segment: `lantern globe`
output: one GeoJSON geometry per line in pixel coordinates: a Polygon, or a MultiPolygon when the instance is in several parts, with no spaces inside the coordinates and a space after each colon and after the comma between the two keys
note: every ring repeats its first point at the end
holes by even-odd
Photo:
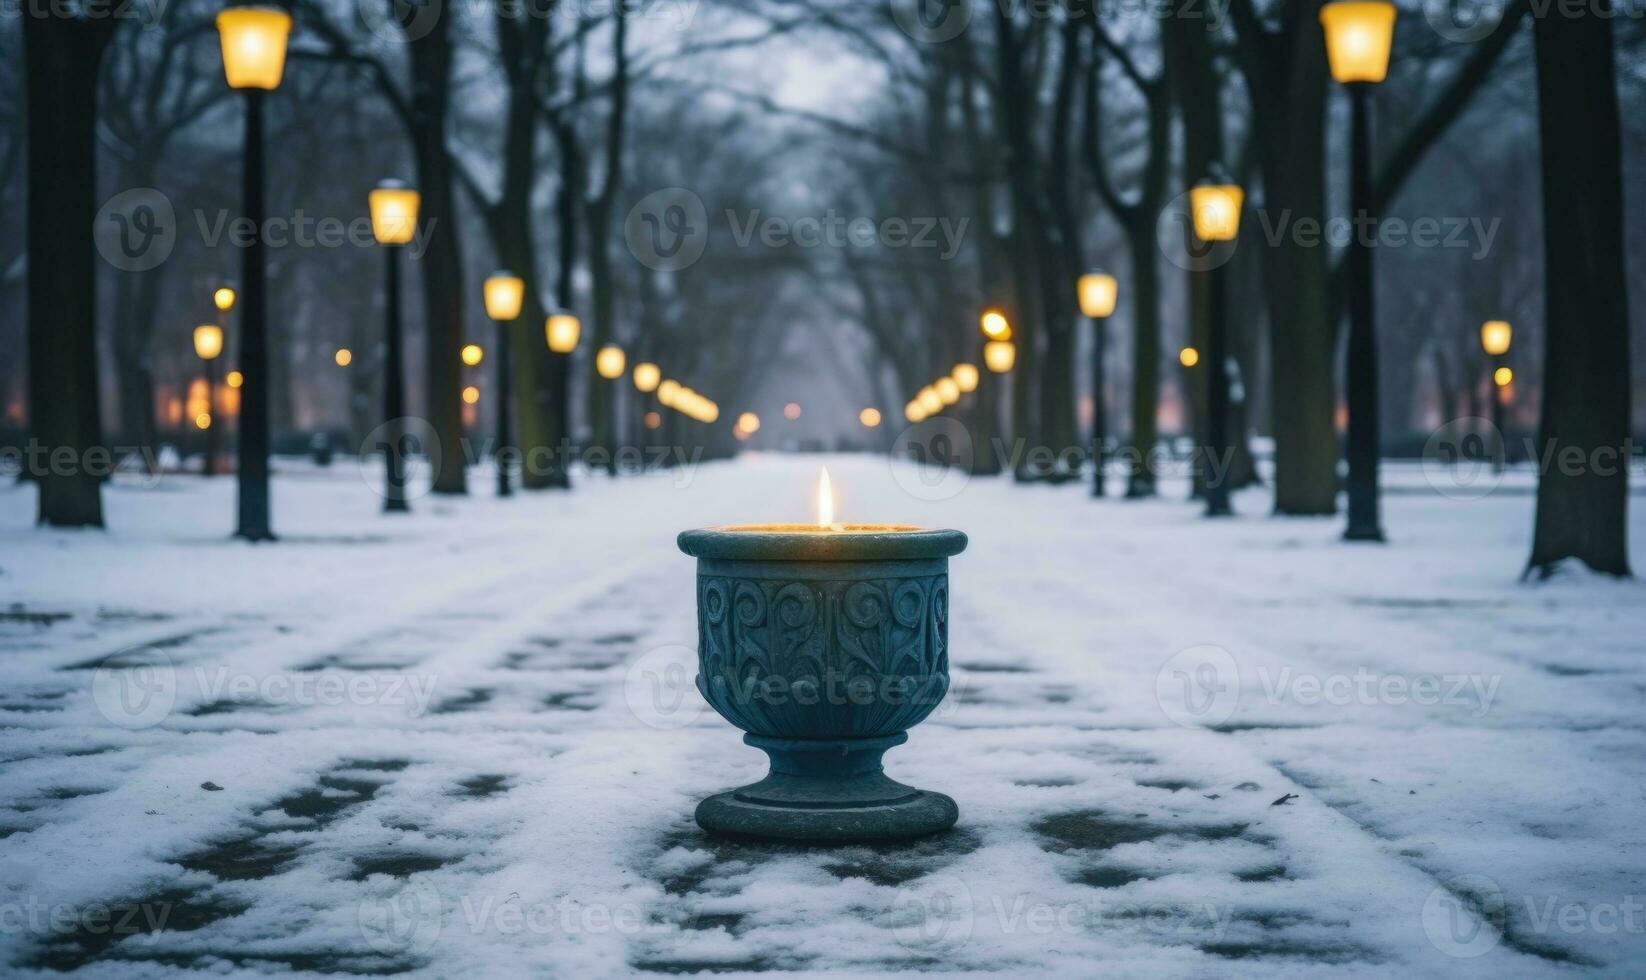
{"type": "Polygon", "coordinates": [[[334,361],[340,367],[347,367],[352,363],[353,355],[351,350],[345,347],[337,349],[334,355],[334,361]]]}
{"type": "Polygon", "coordinates": [[[660,368],[657,364],[649,362],[642,362],[635,365],[632,372],[632,379],[636,389],[643,393],[650,393],[657,389],[661,380],[660,368]]]}
{"type": "Polygon", "coordinates": [[[659,402],[666,407],[673,407],[675,400],[681,389],[679,383],[672,379],[663,379],[656,389],[659,402]]]}
{"type": "Polygon", "coordinates": [[[925,419],[928,415],[920,404],[918,400],[914,400],[906,404],[904,411],[906,419],[911,423],[917,424],[925,419]]]}
{"type": "Polygon", "coordinates": [[[548,346],[551,351],[558,354],[570,354],[577,348],[581,331],[581,323],[576,315],[567,311],[557,311],[549,316],[545,323],[545,332],[548,346]]]}
{"type": "Polygon", "coordinates": [[[1182,366],[1186,368],[1193,368],[1200,362],[1200,354],[1198,350],[1191,346],[1186,346],[1180,350],[1179,357],[1179,361],[1182,366]]]}
{"type": "Polygon", "coordinates": [[[877,408],[867,407],[860,411],[859,416],[859,420],[862,425],[867,428],[876,428],[881,424],[882,418],[881,412],[877,408]]]}
{"type": "Polygon", "coordinates": [[[958,402],[962,393],[959,386],[952,377],[945,376],[934,382],[933,387],[944,406],[952,406],[958,402]]]}
{"type": "Polygon", "coordinates": [[[232,89],[271,90],[278,88],[282,80],[288,41],[293,22],[290,14],[274,7],[243,6],[224,9],[215,16],[227,83],[232,89]]]}
{"type": "Polygon", "coordinates": [[[237,371],[231,371],[226,375],[225,380],[229,388],[233,389],[237,389],[243,386],[244,382],[244,377],[242,373],[237,371]]]}
{"type": "Polygon", "coordinates": [[[924,410],[930,415],[940,413],[944,407],[944,403],[933,385],[924,386],[917,394],[916,399],[924,410]]]}
{"type": "Polygon", "coordinates": [[[1321,6],[1319,18],[1324,30],[1330,72],[1336,81],[1344,84],[1381,82],[1386,78],[1397,11],[1395,4],[1386,0],[1334,0],[1321,6]]]}
{"type": "Polygon", "coordinates": [[[1507,387],[1513,382],[1514,376],[1513,370],[1507,366],[1498,367],[1494,372],[1494,382],[1499,388],[1507,387]]]}
{"type": "Polygon", "coordinates": [[[984,359],[986,367],[993,373],[1002,374],[1010,372],[1015,365],[1016,345],[1010,341],[992,341],[984,346],[984,359]]]}
{"type": "Polygon", "coordinates": [[[420,204],[420,193],[401,181],[385,180],[369,193],[369,206],[374,236],[380,245],[403,245],[411,243],[415,236],[420,204]]]}
{"type": "Polygon", "coordinates": [[[988,309],[980,316],[980,328],[982,332],[990,341],[1003,341],[1010,340],[1012,336],[1012,330],[1009,321],[1003,313],[996,309],[988,309]]]}
{"type": "Polygon", "coordinates": [[[207,324],[196,327],[193,333],[193,341],[196,354],[200,359],[209,361],[215,359],[222,353],[224,337],[221,327],[211,324],[207,324]]]}
{"type": "Polygon", "coordinates": [[[970,393],[976,390],[980,381],[978,368],[973,363],[962,363],[955,366],[950,374],[962,393],[970,393]]]}
{"type": "Polygon", "coordinates": [[[626,356],[622,347],[615,344],[609,344],[602,347],[596,355],[596,370],[601,377],[607,380],[614,380],[622,377],[626,369],[626,356]]]}
{"type": "Polygon", "coordinates": [[[219,311],[227,312],[233,308],[237,299],[236,291],[231,287],[225,286],[217,289],[214,293],[214,304],[219,311]]]}
{"type": "Polygon", "coordinates": [[[523,279],[506,270],[495,272],[483,282],[483,294],[488,317],[499,322],[511,321],[519,317],[523,307],[525,283],[523,279]]]}
{"type": "Polygon", "coordinates": [[[471,405],[477,404],[480,399],[480,391],[477,386],[471,385],[463,388],[462,397],[464,403],[471,405]]]}
{"type": "Polygon", "coordinates": [[[737,428],[747,433],[752,434],[759,431],[761,424],[760,420],[757,414],[753,412],[744,412],[739,415],[736,424],[737,428]]]}
{"type": "Polygon", "coordinates": [[[483,348],[480,345],[474,344],[468,344],[463,347],[460,354],[462,362],[468,366],[476,366],[483,362],[484,354],[483,348]]]}
{"type": "Polygon", "coordinates": [[[1491,356],[1501,356],[1507,353],[1510,348],[1512,340],[1512,327],[1507,321],[1497,320],[1491,320],[1484,323],[1481,328],[1481,339],[1484,352],[1491,356]]]}
{"type": "Polygon", "coordinates": [[[1113,313],[1117,302],[1118,287],[1117,280],[1111,275],[1100,272],[1090,272],[1079,277],[1077,291],[1080,308],[1084,316],[1095,319],[1108,317],[1113,313]]]}
{"type": "Polygon", "coordinates": [[[1234,241],[1238,233],[1244,193],[1240,186],[1228,183],[1216,183],[1204,179],[1190,191],[1190,205],[1196,237],[1204,242],[1234,241]]]}

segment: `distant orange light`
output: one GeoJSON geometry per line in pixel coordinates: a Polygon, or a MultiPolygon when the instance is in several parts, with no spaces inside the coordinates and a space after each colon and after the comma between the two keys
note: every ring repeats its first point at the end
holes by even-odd
{"type": "Polygon", "coordinates": [[[480,391],[478,387],[471,385],[464,388],[462,394],[463,401],[468,404],[476,404],[480,399],[480,391]]]}
{"type": "Polygon", "coordinates": [[[802,407],[797,403],[791,402],[785,405],[783,412],[785,418],[791,421],[798,420],[802,414],[802,407]]]}
{"type": "Polygon", "coordinates": [[[209,413],[203,412],[196,415],[194,421],[197,428],[203,430],[210,429],[212,422],[212,418],[209,413]]]}
{"type": "Polygon", "coordinates": [[[662,421],[660,413],[653,411],[649,411],[644,415],[643,420],[645,427],[649,430],[655,430],[661,427],[662,421]]]}
{"type": "Polygon", "coordinates": [[[1193,368],[1200,362],[1200,354],[1197,349],[1191,346],[1182,348],[1179,354],[1179,360],[1181,365],[1186,368],[1193,368]]]}
{"type": "Polygon", "coordinates": [[[334,359],[336,364],[341,367],[348,367],[352,362],[353,357],[351,349],[346,348],[339,348],[334,355],[334,359]]]}
{"type": "Polygon", "coordinates": [[[980,327],[984,335],[993,341],[1002,341],[1011,339],[1012,329],[1009,322],[1003,313],[995,309],[989,309],[982,314],[980,320],[980,327]]]}
{"type": "Polygon", "coordinates": [[[863,408],[859,415],[860,422],[864,427],[871,428],[878,427],[882,421],[881,411],[873,407],[863,408]]]}
{"type": "Polygon", "coordinates": [[[231,388],[240,388],[244,383],[244,377],[241,371],[236,370],[228,372],[226,376],[226,383],[231,388]]]}

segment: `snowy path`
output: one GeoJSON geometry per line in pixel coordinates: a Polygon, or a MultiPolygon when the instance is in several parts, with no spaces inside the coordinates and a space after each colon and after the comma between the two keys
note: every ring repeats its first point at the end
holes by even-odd
{"type": "Polygon", "coordinates": [[[278,547],[255,549],[228,541],[233,482],[180,478],[111,490],[108,535],[33,531],[31,490],[0,488],[0,891],[0,972],[121,977],[210,973],[604,976],[634,972],[921,971],[1136,975],[1638,975],[1646,970],[1646,672],[1639,620],[1646,587],[1573,577],[1537,586],[1517,585],[1533,504],[1522,482],[1469,502],[1436,495],[1417,472],[1391,467],[1387,549],[1342,546],[1335,522],[1269,520],[1261,491],[1240,497],[1241,519],[1209,527],[1181,501],[1092,503],[1081,488],[1023,488],[981,480],[948,497],[877,459],[828,457],[846,518],[960,527],[973,541],[952,567],[954,694],[887,762],[893,776],[955,796],[963,812],[956,832],[912,847],[816,850],[710,842],[689,819],[700,797],[759,776],[764,760],[691,693],[692,564],[673,548],[677,530],[726,521],[805,519],[819,458],[758,457],[684,473],[585,484],[572,496],[415,502],[411,519],[386,519],[352,466],[290,472],[276,484],[278,547]]]}

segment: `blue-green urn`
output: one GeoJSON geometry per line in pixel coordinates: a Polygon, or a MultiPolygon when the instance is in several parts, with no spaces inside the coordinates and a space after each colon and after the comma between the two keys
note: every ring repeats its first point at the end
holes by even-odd
{"type": "Polygon", "coordinates": [[[770,756],[771,773],[756,783],[716,795],[698,805],[696,821],[710,833],[728,837],[826,842],[899,840],[937,833],[953,827],[959,811],[950,797],[904,785],[884,775],[880,759],[936,708],[948,690],[948,558],[963,551],[968,540],[961,532],[888,525],[759,525],[691,530],[680,535],[680,549],[697,559],[698,690],[720,715],[746,733],[745,742],[770,756]]]}

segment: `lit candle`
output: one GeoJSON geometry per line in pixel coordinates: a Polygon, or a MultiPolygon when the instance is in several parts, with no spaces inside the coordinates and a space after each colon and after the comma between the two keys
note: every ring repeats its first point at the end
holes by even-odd
{"type": "Polygon", "coordinates": [[[818,527],[833,532],[841,532],[845,529],[843,525],[834,521],[834,503],[832,487],[828,472],[825,466],[821,471],[818,487],[818,527]]]}

